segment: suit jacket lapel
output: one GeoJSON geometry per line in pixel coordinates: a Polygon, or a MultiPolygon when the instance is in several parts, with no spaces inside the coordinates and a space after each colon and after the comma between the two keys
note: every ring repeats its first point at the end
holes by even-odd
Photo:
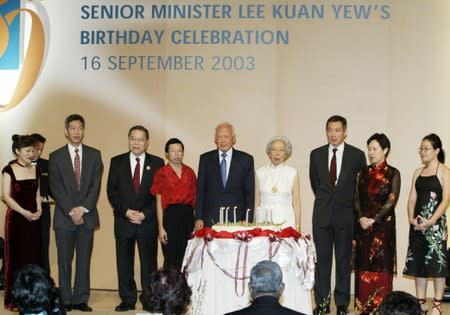
{"type": "MultiPolygon", "coordinates": [[[[70,178],[69,183],[68,183],[72,189],[74,191],[78,191],[73,165],[68,145],[66,145],[66,148],[64,154],[62,163],[65,171],[67,175],[67,178],[70,178]]],[[[80,185],[81,185],[81,181],[83,177],[83,169],[81,171],[80,185]]],[[[82,166],[83,167],[83,163],[82,166]]]]}
{"type": "Polygon", "coordinates": [[[129,183],[129,185],[128,185],[130,193],[134,193],[133,182],[133,180],[131,166],[129,154],[125,154],[123,159],[122,162],[122,164],[120,172],[123,172],[121,176],[123,176],[123,179],[128,181],[129,183]]]}
{"type": "Polygon", "coordinates": [[[151,157],[150,155],[146,153],[145,160],[145,162],[143,166],[143,169],[141,181],[141,193],[143,187],[149,187],[150,185],[149,180],[150,182],[151,163],[151,157]]]}
{"type": "Polygon", "coordinates": [[[210,156],[210,158],[209,163],[211,167],[208,167],[208,172],[212,172],[211,177],[215,179],[217,187],[222,187],[224,190],[223,186],[220,169],[219,155],[218,150],[214,150],[210,156]]]}
{"type": "Polygon", "coordinates": [[[228,174],[226,186],[228,186],[230,181],[233,180],[233,174],[236,174],[237,171],[235,170],[238,168],[239,160],[239,154],[234,148],[233,151],[232,157],[230,162],[230,166],[228,174]]]}
{"type": "Polygon", "coordinates": [[[340,183],[345,182],[345,177],[348,175],[349,171],[348,169],[350,165],[349,158],[349,152],[348,147],[346,150],[346,146],[344,143],[344,150],[343,152],[341,166],[339,176],[337,182],[336,187],[338,187],[340,183]]]}
{"type": "Polygon", "coordinates": [[[328,145],[327,145],[323,147],[323,154],[321,154],[319,155],[321,160],[319,162],[319,166],[320,164],[323,171],[328,179],[327,184],[328,185],[330,189],[332,189],[332,185],[330,175],[328,162],[329,158],[328,159],[329,150],[328,145]]]}

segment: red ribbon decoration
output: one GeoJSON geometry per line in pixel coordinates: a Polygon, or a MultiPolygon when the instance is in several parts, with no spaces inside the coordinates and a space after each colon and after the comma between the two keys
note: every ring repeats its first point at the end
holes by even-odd
{"type": "Polygon", "coordinates": [[[232,232],[222,231],[217,231],[209,227],[207,227],[202,229],[195,232],[193,237],[203,238],[208,242],[215,238],[224,239],[236,239],[248,242],[254,237],[267,237],[271,238],[271,241],[281,238],[289,238],[291,237],[297,240],[303,235],[293,228],[289,227],[285,228],[280,231],[264,230],[260,228],[256,228],[251,230],[243,231],[232,232]]]}

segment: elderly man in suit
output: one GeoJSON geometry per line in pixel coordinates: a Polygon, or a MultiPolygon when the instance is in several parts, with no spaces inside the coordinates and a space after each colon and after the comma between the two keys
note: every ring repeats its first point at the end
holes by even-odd
{"type": "Polygon", "coordinates": [[[93,310],[87,305],[90,294],[90,263],[92,251],[94,231],[99,225],[99,217],[97,207],[97,201],[99,196],[103,166],[100,151],[83,144],[85,121],[81,115],[71,114],[65,120],[65,133],[68,143],[50,154],[49,163],[49,180],[50,188],[56,204],[53,224],[55,232],[58,260],[58,276],[62,302],[66,310],[70,311],[72,309],[88,312],[93,310]],[[71,285],[72,281],[72,262],[75,251],[76,253],[75,276],[73,290],[71,285]]]}
{"type": "MultiPolygon", "coordinates": [[[[134,277],[134,267],[135,247],[137,243],[141,267],[141,287],[145,288],[150,282],[150,274],[157,269],[157,241],[158,233],[156,213],[156,199],[150,192],[154,175],[165,164],[162,158],[146,153],[149,143],[149,132],[145,127],[137,125],[130,128],[128,135],[129,151],[112,158],[108,177],[107,190],[108,198],[114,210],[114,231],[116,242],[116,258],[118,277],[119,295],[122,302],[114,309],[119,312],[134,310],[137,299],[137,289],[134,277]]],[[[148,309],[143,300],[141,295],[140,299],[143,304],[144,309],[148,309]]]]}
{"type": "Polygon", "coordinates": [[[217,126],[215,132],[215,142],[217,149],[205,153],[200,156],[197,185],[196,205],[195,214],[195,227],[197,230],[215,223],[219,222],[219,216],[220,208],[225,207],[229,207],[228,216],[230,222],[234,208],[237,207],[236,216],[236,220],[245,220],[246,216],[246,211],[250,209],[249,216],[249,221],[253,221],[253,213],[255,193],[254,160],[252,156],[244,152],[234,149],[233,146],[236,142],[236,138],[234,127],[230,124],[225,122],[217,126]]]}
{"type": "Polygon", "coordinates": [[[313,235],[316,246],[317,256],[315,287],[315,301],[317,306],[313,313],[318,314],[330,313],[330,299],[331,295],[330,288],[333,248],[335,252],[336,278],[334,296],[338,315],[348,314],[347,310],[350,299],[350,290],[352,246],[354,219],[354,190],[357,173],[367,164],[364,152],[344,142],[347,134],[347,123],[344,117],[336,115],[328,119],[326,125],[327,144],[313,150],[310,156],[310,178],[312,189],[315,195],[313,218],[313,235]]]}
{"type": "Polygon", "coordinates": [[[282,281],[282,271],[280,267],[276,262],[266,260],[258,263],[252,268],[250,274],[249,291],[253,300],[250,306],[240,310],[226,314],[227,315],[270,315],[274,314],[291,315],[303,315],[305,314],[283,307],[278,301],[282,294],[284,288],[284,284],[282,281]]]}

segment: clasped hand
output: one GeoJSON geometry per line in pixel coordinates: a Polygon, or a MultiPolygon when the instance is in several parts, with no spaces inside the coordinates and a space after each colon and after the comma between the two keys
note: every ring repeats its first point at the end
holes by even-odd
{"type": "Polygon", "coordinates": [[[42,211],[41,209],[36,212],[34,212],[34,213],[28,210],[24,210],[23,212],[20,213],[29,221],[35,221],[39,219],[42,213],[42,211]]]}
{"type": "Polygon", "coordinates": [[[135,210],[131,209],[128,209],[126,213],[126,216],[131,223],[136,224],[142,224],[145,218],[145,215],[140,211],[135,210]]]}
{"type": "Polygon", "coordinates": [[[417,216],[417,217],[412,220],[412,222],[411,222],[414,227],[415,230],[419,230],[422,232],[424,232],[430,227],[434,224],[431,220],[425,218],[420,215],[417,216]]]}
{"type": "Polygon", "coordinates": [[[75,225],[80,225],[84,223],[84,221],[83,216],[85,211],[84,210],[82,207],[78,206],[79,207],[74,207],[69,213],[69,215],[72,221],[75,225]]]}
{"type": "Polygon", "coordinates": [[[359,220],[359,222],[361,226],[362,229],[365,230],[369,229],[373,224],[376,221],[372,218],[362,217],[359,220]]]}

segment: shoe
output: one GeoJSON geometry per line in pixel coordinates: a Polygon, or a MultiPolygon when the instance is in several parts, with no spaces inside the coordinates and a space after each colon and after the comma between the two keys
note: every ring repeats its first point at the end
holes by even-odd
{"type": "Polygon", "coordinates": [[[72,305],[72,309],[74,310],[78,310],[84,312],[92,312],[92,308],[85,303],[79,303],[81,304],[76,304],[72,305]]]}
{"type": "Polygon", "coordinates": [[[115,309],[116,312],[123,312],[131,310],[135,310],[135,305],[129,304],[125,302],[121,302],[115,309]]]}
{"type": "Polygon", "coordinates": [[[329,306],[321,307],[316,307],[313,312],[314,315],[320,315],[329,314],[330,312],[330,306],[328,305],[329,306]]]}
{"type": "Polygon", "coordinates": [[[337,306],[337,313],[335,314],[340,315],[346,315],[348,314],[348,310],[346,306],[337,306]]]}
{"type": "Polygon", "coordinates": [[[422,315],[426,315],[428,311],[428,308],[424,308],[426,307],[426,300],[425,298],[418,298],[417,301],[419,302],[421,309],[421,313],[422,315]],[[425,304],[425,307],[422,306],[424,306],[425,304]]]}
{"type": "Polygon", "coordinates": [[[432,309],[433,313],[435,309],[439,314],[441,314],[443,313],[442,304],[442,300],[440,300],[434,299],[432,303],[433,303],[432,309]]]}
{"type": "Polygon", "coordinates": [[[148,305],[144,299],[142,293],[139,297],[139,299],[142,304],[143,310],[149,312],[150,312],[150,309],[148,305]]]}
{"type": "Polygon", "coordinates": [[[70,304],[64,304],[60,306],[62,307],[61,308],[65,310],[67,312],[72,311],[72,305],[70,304]]]}

